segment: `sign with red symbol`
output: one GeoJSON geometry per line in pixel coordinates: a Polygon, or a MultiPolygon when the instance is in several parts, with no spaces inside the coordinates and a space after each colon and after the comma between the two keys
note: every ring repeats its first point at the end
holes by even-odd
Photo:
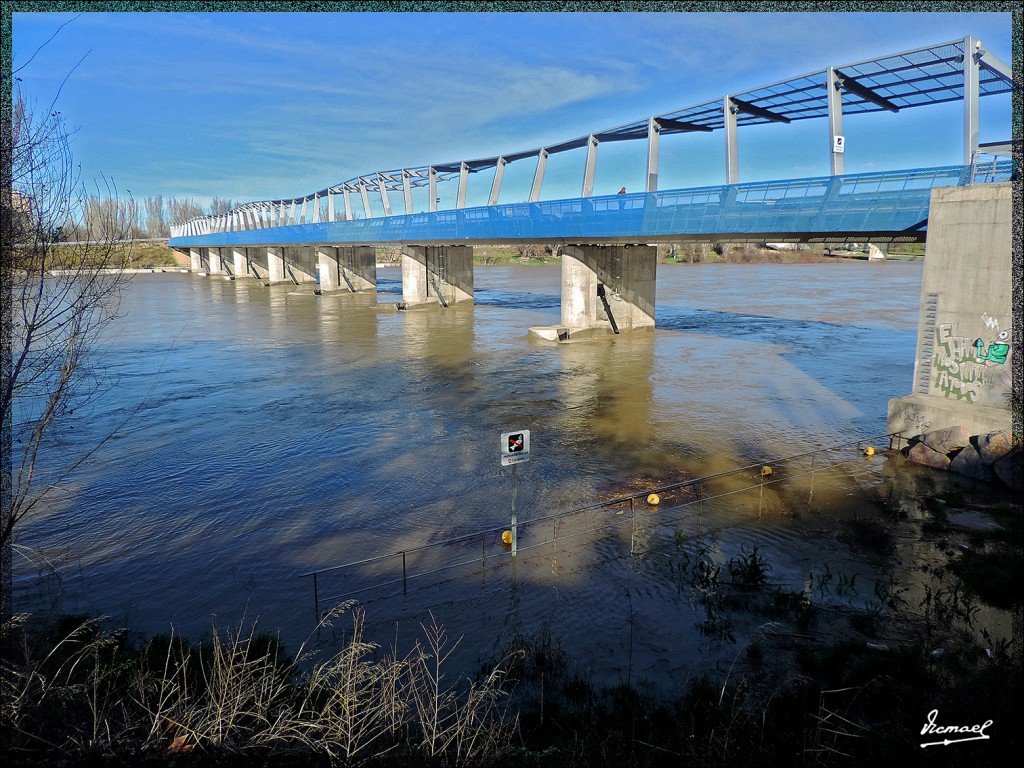
{"type": "Polygon", "coordinates": [[[530,430],[519,430],[501,434],[501,467],[529,461],[530,443],[530,430]]]}

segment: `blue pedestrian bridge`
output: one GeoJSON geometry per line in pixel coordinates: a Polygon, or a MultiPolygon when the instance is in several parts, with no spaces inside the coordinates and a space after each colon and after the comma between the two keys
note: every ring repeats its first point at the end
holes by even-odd
{"type": "Polygon", "coordinates": [[[171,247],[337,244],[341,245],[526,243],[625,243],[692,240],[835,242],[917,242],[925,240],[931,189],[1010,180],[1012,165],[1010,160],[998,160],[984,170],[960,165],[922,169],[735,184],[653,192],[498,205],[340,221],[330,221],[178,237],[171,239],[171,247]]]}
{"type": "Polygon", "coordinates": [[[472,159],[364,173],[298,197],[247,202],[228,211],[172,225],[172,247],[347,245],[464,245],[493,243],[632,244],[672,240],[749,240],[823,242],[916,241],[925,239],[931,189],[1010,179],[1012,141],[980,143],[979,99],[1021,91],[1010,68],[974,36],[822,69],[538,147],[472,159]],[[963,154],[962,165],[847,175],[844,120],[875,112],[900,112],[950,102],[963,103],[963,154]],[[750,126],[821,119],[829,128],[808,152],[827,153],[832,173],[823,177],[740,183],[739,135],[750,126]],[[724,139],[725,175],[723,185],[666,190],[658,189],[661,141],[687,142],[687,135],[717,133],[724,139]],[[601,144],[640,140],[647,144],[642,193],[595,195],[596,158],[601,144]],[[579,198],[542,200],[542,188],[549,155],[585,149],[579,198]],[[514,162],[534,163],[533,183],[523,202],[500,203],[505,167],[514,162]],[[470,176],[490,180],[486,206],[467,207],[470,176]],[[438,210],[438,185],[458,183],[453,209],[438,210]]]}

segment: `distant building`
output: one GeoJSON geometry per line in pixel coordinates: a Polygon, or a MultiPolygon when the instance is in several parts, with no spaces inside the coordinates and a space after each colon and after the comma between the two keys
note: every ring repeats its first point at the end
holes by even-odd
{"type": "Polygon", "coordinates": [[[12,188],[11,193],[11,207],[12,211],[22,214],[32,214],[32,197],[24,194],[17,190],[12,188]]]}

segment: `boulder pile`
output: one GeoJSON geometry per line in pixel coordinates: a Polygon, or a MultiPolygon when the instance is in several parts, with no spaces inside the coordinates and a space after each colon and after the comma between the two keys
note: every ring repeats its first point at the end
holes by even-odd
{"type": "Polygon", "coordinates": [[[984,482],[1001,482],[1017,492],[1024,492],[1024,452],[1020,445],[1014,446],[1010,429],[981,435],[970,435],[964,427],[956,426],[917,435],[911,438],[908,447],[902,451],[909,461],[937,469],[949,471],[984,482]]]}

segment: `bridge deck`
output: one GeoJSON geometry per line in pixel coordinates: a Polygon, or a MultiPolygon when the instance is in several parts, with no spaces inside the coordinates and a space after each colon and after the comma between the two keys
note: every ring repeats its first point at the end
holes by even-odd
{"type": "MultiPolygon", "coordinates": [[[[924,241],[926,232],[931,189],[971,184],[971,166],[956,166],[739,184],[655,192],[500,205],[342,221],[303,223],[287,226],[219,232],[170,239],[171,247],[310,245],[465,244],[541,242],[584,243],[645,242],[718,239],[820,242],[883,241],[924,241]]],[[[995,165],[985,181],[1009,180],[1012,164],[1007,161],[995,165]]]]}

